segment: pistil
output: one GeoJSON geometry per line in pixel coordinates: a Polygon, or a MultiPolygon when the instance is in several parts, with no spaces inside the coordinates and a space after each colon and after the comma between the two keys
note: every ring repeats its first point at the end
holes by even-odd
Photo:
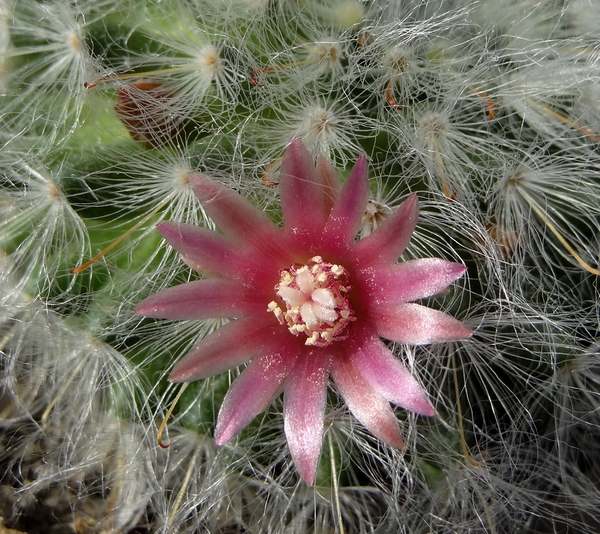
{"type": "Polygon", "coordinates": [[[269,303],[268,310],[274,314],[282,325],[286,324],[290,332],[297,336],[301,334],[306,336],[305,345],[326,346],[333,342],[348,338],[348,324],[356,319],[348,297],[351,287],[348,273],[342,266],[328,263],[319,256],[315,256],[308,261],[306,265],[294,265],[280,272],[281,278],[275,289],[277,295],[282,302],[283,306],[275,300],[269,303]]]}

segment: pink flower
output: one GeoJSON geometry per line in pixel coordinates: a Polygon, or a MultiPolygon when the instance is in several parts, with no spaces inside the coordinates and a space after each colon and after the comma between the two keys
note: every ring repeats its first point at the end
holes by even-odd
{"type": "Polygon", "coordinates": [[[299,140],[294,140],[285,153],[281,168],[280,189],[284,228],[280,228],[244,197],[202,174],[188,177],[200,202],[223,234],[203,228],[172,222],[159,223],[158,230],[188,263],[207,278],[166,289],[144,300],[135,310],[139,315],[171,319],[228,318],[232,320],[205,338],[175,366],[169,380],[179,383],[205,378],[250,362],[228,391],[219,412],[215,435],[217,446],[232,439],[283,390],[285,434],[296,466],[305,483],[313,485],[322,443],[327,386],[330,374],[353,415],[375,435],[388,444],[402,449],[404,442],[390,402],[422,415],[433,416],[435,412],[422,387],[379,338],[415,345],[463,339],[473,334],[464,324],[442,312],[411,302],[439,293],[466,271],[463,265],[434,258],[395,263],[408,243],[417,221],[418,211],[416,195],[412,195],[368,237],[354,241],[369,198],[366,157],[361,156],[342,188],[334,168],[321,158],[315,167],[311,156],[299,140]]]}

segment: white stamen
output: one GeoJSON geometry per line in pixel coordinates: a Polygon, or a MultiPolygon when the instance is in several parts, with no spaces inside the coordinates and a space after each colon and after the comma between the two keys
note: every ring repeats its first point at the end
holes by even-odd
{"type": "Polygon", "coordinates": [[[310,294],[314,290],[314,286],[313,275],[306,266],[299,268],[296,276],[296,281],[300,290],[301,291],[306,294],[310,294]]]}
{"type": "Polygon", "coordinates": [[[327,322],[332,323],[337,320],[338,316],[335,310],[326,308],[321,305],[317,303],[312,303],[312,309],[315,315],[319,320],[327,322]]]}
{"type": "Polygon", "coordinates": [[[308,328],[311,329],[317,326],[318,321],[312,303],[308,302],[301,305],[300,314],[302,319],[308,328]]]}
{"type": "Polygon", "coordinates": [[[320,335],[316,332],[312,332],[314,333],[306,340],[305,345],[316,345],[316,341],[318,340],[319,336],[320,335]]]}
{"type": "Polygon", "coordinates": [[[298,307],[302,305],[307,299],[307,295],[303,292],[299,290],[289,287],[281,287],[277,293],[289,306],[294,307],[298,307]]]}
{"type": "Polygon", "coordinates": [[[268,305],[267,311],[273,312],[278,319],[283,313],[282,309],[279,307],[275,301],[271,301],[268,305]]]}
{"type": "Polygon", "coordinates": [[[313,301],[317,303],[326,308],[333,309],[335,308],[336,304],[334,297],[332,293],[329,289],[323,288],[318,288],[313,291],[311,297],[313,301]]]}

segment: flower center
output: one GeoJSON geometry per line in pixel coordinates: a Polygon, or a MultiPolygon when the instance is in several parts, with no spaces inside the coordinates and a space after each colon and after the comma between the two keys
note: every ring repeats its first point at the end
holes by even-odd
{"type": "Polygon", "coordinates": [[[320,256],[315,256],[308,261],[306,265],[294,265],[280,273],[281,277],[275,288],[276,293],[285,305],[285,312],[275,300],[269,303],[268,310],[274,313],[281,324],[287,324],[289,331],[296,336],[303,332],[307,337],[305,345],[326,346],[334,341],[346,339],[349,322],[357,319],[348,299],[348,294],[351,288],[347,271],[341,266],[324,262],[320,256]]]}

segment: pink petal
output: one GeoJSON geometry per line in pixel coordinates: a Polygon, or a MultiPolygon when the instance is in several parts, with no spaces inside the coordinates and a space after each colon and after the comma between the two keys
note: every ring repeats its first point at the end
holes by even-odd
{"type": "Polygon", "coordinates": [[[336,386],[352,413],[371,433],[389,445],[400,449],[404,448],[404,442],[395,416],[388,401],[375,391],[372,387],[362,376],[360,372],[348,358],[342,357],[333,359],[332,373],[336,386]]]}
{"type": "Polygon", "coordinates": [[[296,467],[301,476],[308,485],[312,485],[315,479],[319,456],[321,451],[328,377],[331,363],[331,357],[322,354],[320,350],[314,350],[303,353],[296,365],[285,381],[284,390],[284,424],[288,445],[296,467]]]}
{"type": "Polygon", "coordinates": [[[380,336],[400,343],[419,345],[440,342],[454,341],[470,337],[473,331],[466,327],[463,323],[444,313],[427,307],[412,303],[407,303],[398,306],[374,308],[371,313],[374,319],[377,332],[380,336]]]}
{"type": "MultiPolygon", "coordinates": [[[[256,317],[252,316],[235,320],[224,325],[206,337],[176,364],[168,380],[174,382],[187,382],[216,375],[247,362],[259,354],[272,350],[274,344],[279,343],[276,333],[281,327],[278,322],[274,326],[271,321],[259,322],[256,317]]],[[[285,330],[284,335],[289,334],[285,330]]]]}
{"type": "Polygon", "coordinates": [[[230,239],[249,244],[257,248],[265,257],[274,256],[280,259],[283,254],[278,238],[281,233],[280,229],[270,220],[264,212],[257,208],[246,198],[220,183],[200,174],[191,174],[188,178],[205,211],[213,220],[218,228],[230,239]]]}
{"type": "Polygon", "coordinates": [[[226,395],[219,413],[215,433],[215,439],[216,445],[222,445],[231,439],[247,425],[256,415],[264,410],[278,392],[283,381],[295,364],[299,353],[298,344],[288,343],[282,343],[278,350],[261,356],[253,360],[232,385],[226,395]]]}
{"type": "Polygon", "coordinates": [[[312,235],[322,232],[325,222],[325,208],[324,191],[310,154],[299,139],[294,139],[287,148],[283,157],[280,175],[280,193],[285,233],[312,235]]]}
{"type": "Polygon", "coordinates": [[[328,235],[346,244],[352,243],[360,227],[361,221],[367,206],[370,192],[367,174],[367,161],[365,156],[361,155],[347,179],[341,192],[331,211],[330,217],[327,221],[325,231],[328,235]]]}
{"type": "Polygon", "coordinates": [[[380,340],[378,336],[371,336],[364,343],[351,353],[351,360],[357,370],[376,392],[389,401],[406,409],[422,415],[433,416],[435,412],[423,388],[403,365],[380,340]]]}
{"type": "Polygon", "coordinates": [[[272,260],[268,258],[264,259],[261,255],[253,254],[238,243],[232,243],[216,232],[195,226],[170,221],[157,224],[157,228],[168,242],[172,246],[179,252],[187,262],[204,273],[239,279],[248,285],[257,281],[266,286],[275,285],[279,270],[272,265],[272,260]]]}
{"type": "Polygon", "coordinates": [[[325,213],[328,216],[342,188],[337,170],[325,159],[321,156],[318,156],[316,165],[317,173],[320,178],[324,193],[325,213]]]}
{"type": "Polygon", "coordinates": [[[386,305],[391,305],[436,295],[445,289],[454,281],[466,272],[466,267],[460,264],[436,258],[427,258],[409,261],[391,266],[365,269],[359,275],[368,290],[367,301],[374,302],[377,306],[386,305]]]}
{"type": "Polygon", "coordinates": [[[169,319],[190,319],[195,320],[211,318],[226,318],[236,317],[248,313],[266,313],[266,303],[262,300],[257,300],[253,291],[248,291],[240,282],[228,280],[215,279],[213,280],[201,280],[183,284],[163,290],[144,299],[134,310],[136,314],[151,317],[169,319]]]}
{"type": "Polygon", "coordinates": [[[418,218],[418,203],[417,198],[415,193],[406,199],[376,230],[355,245],[354,252],[359,258],[360,267],[365,267],[377,263],[394,263],[403,252],[410,240],[418,218]]]}

